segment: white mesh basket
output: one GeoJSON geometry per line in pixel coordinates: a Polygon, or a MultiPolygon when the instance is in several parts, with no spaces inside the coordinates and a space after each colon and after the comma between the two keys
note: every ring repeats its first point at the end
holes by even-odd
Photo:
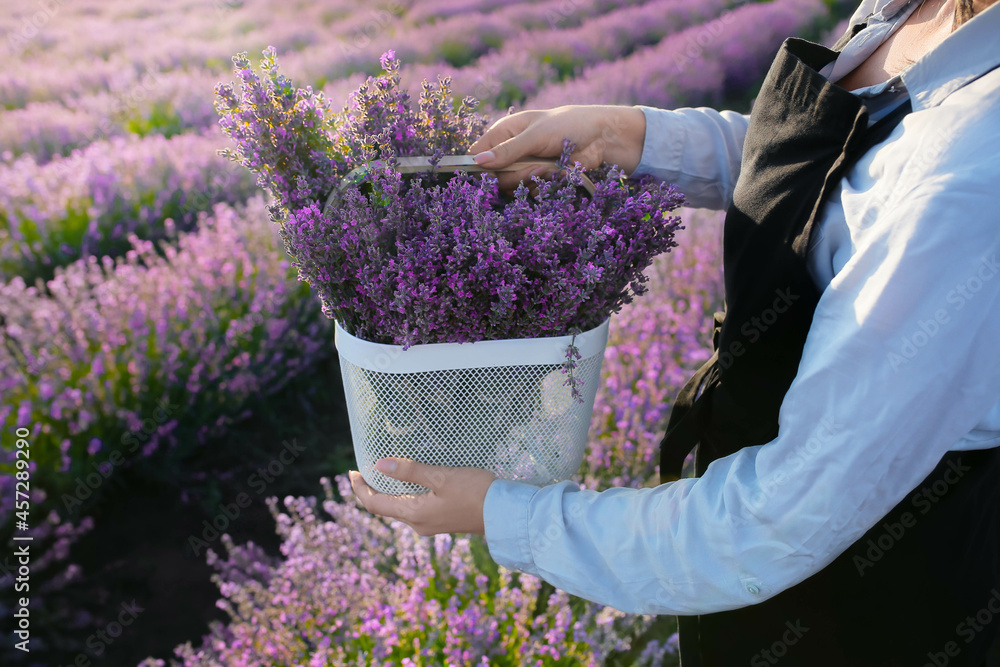
{"type": "Polygon", "coordinates": [[[502,478],[542,485],[570,478],[582,463],[608,335],[609,319],[599,326],[576,336],[575,344],[581,355],[573,375],[583,381],[583,402],[573,399],[562,366],[572,336],[418,345],[403,351],[402,346],[378,344],[356,338],[336,323],[335,333],[358,468],[368,484],[380,492],[396,495],[426,493],[425,487],[384,476],[373,467],[378,459],[392,455],[435,465],[475,467],[490,470],[502,478]]]}

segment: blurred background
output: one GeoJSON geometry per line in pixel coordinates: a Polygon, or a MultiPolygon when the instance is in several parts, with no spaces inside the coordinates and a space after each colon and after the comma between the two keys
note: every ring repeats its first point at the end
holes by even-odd
{"type": "MultiPolygon", "coordinates": [[[[450,75],[456,95],[474,95],[494,120],[508,111],[577,103],[643,104],[667,108],[705,105],[746,112],[781,41],[795,35],[830,44],[843,33],[855,4],[820,0],[477,0],[233,0],[195,1],[3,0],[0,4],[0,440],[0,575],[3,665],[134,665],[151,656],[147,664],[366,664],[379,627],[391,627],[399,646],[389,664],[480,664],[472,631],[450,616],[412,610],[379,589],[421,593],[463,613],[474,607],[517,640],[505,665],[538,659],[544,664],[674,664],[671,619],[630,618],[497,571],[479,541],[429,540],[438,559],[431,587],[402,568],[403,556],[372,556],[371,544],[402,539],[346,510],[332,480],[353,466],[353,452],[331,326],[307,284],[299,282],[266,211],[264,195],[249,172],[216,154],[230,143],[218,127],[213,87],[233,79],[231,56],[245,50],[255,62],[273,44],[282,70],[297,86],[322,90],[339,108],[392,48],[403,64],[403,83],[416,92],[422,79],[450,75]],[[355,616],[314,578],[365,562],[390,585],[369,587],[383,616],[355,616]],[[30,502],[17,504],[15,442],[28,431],[30,502]],[[30,596],[30,653],[18,649],[13,614],[17,597],[30,596]],[[18,589],[17,536],[31,535],[30,590],[18,589]],[[288,497],[325,498],[336,511],[320,518],[288,497]],[[482,601],[453,563],[472,567],[477,587],[511,607],[482,601]],[[354,536],[333,537],[325,523],[353,526],[354,536]]],[[[655,484],[655,451],[674,393],[710,350],[708,319],[721,303],[720,216],[713,212],[684,210],[678,248],[649,268],[651,292],[615,315],[591,431],[591,449],[577,480],[591,488],[655,484]]]]}

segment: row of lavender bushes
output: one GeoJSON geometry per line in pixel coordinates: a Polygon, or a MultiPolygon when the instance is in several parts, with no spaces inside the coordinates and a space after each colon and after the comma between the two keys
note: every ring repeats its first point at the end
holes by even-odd
{"type": "Polygon", "coordinates": [[[625,58],[601,62],[585,69],[580,75],[560,83],[550,85],[526,102],[526,108],[544,108],[573,103],[640,104],[668,108],[703,104],[713,106],[746,92],[766,70],[782,40],[791,35],[801,35],[827,15],[827,9],[821,0],[776,0],[766,3],[755,3],[736,8],[705,24],[693,26],[665,38],[652,47],[640,50],[625,58]]]}
{"type": "MultiPolygon", "coordinates": [[[[258,52],[271,43],[283,53],[283,67],[296,81],[309,82],[319,89],[334,81],[333,92],[338,95],[346,78],[349,91],[361,80],[358,75],[376,74],[380,54],[392,47],[406,63],[435,63],[458,68],[522,35],[538,33],[543,39],[580,24],[593,24],[605,15],[613,20],[641,0],[547,0],[536,3],[522,2],[461,12],[437,20],[420,5],[391,0],[332,20],[323,15],[337,8],[326,7],[312,22],[298,13],[291,16],[269,3],[219,3],[219,23],[253,26],[250,30],[233,29],[226,39],[191,40],[172,37],[141,44],[141,50],[129,44],[127,27],[107,37],[96,63],[91,52],[80,50],[89,43],[58,32],[50,37],[59,61],[44,52],[26,52],[21,57],[31,57],[31,70],[13,68],[0,72],[0,136],[0,146],[13,157],[31,152],[40,162],[86,145],[94,139],[154,132],[168,135],[187,129],[205,129],[218,119],[207,91],[229,70],[229,55],[238,51],[258,52]],[[65,62],[87,62],[67,67],[65,62]]],[[[694,2],[671,0],[677,6],[667,13],[681,23],[688,12],[695,21],[705,16],[694,2]]],[[[636,45],[649,44],[659,31],[633,35],[636,45]]],[[[134,31],[140,34],[151,31],[156,22],[137,20],[134,31]]],[[[582,36],[591,40],[597,31],[582,36]]],[[[108,32],[93,30],[89,36],[108,32]]],[[[10,31],[17,25],[8,19],[10,31]]]]}
{"type": "MultiPolygon", "coordinates": [[[[326,499],[288,498],[268,501],[282,541],[281,558],[271,558],[253,543],[240,546],[225,538],[226,554],[208,553],[222,597],[218,605],[232,618],[228,624],[215,624],[203,641],[178,646],[173,660],[149,658],[140,667],[272,666],[396,665],[676,665],[676,639],[669,619],[631,615],[553,590],[534,576],[510,572],[493,564],[483,538],[472,536],[420,538],[404,524],[375,517],[357,508],[345,477],[337,477],[337,493],[325,479],[326,499]]],[[[649,293],[627,305],[613,319],[591,426],[587,457],[576,479],[584,487],[599,490],[613,486],[643,487],[656,484],[658,436],[673,397],[688,374],[708,356],[710,316],[721,307],[721,216],[687,211],[680,245],[649,268],[649,293]]]]}
{"type": "Polygon", "coordinates": [[[146,241],[164,240],[169,230],[186,231],[194,228],[201,213],[210,211],[216,203],[241,203],[258,191],[253,175],[215,153],[226,139],[218,129],[202,134],[181,134],[168,139],[162,135],[119,137],[95,142],[67,157],[58,157],[41,165],[30,153],[0,167],[0,279],[9,280],[17,275],[32,285],[36,278],[51,279],[57,266],[66,266],[79,258],[120,256],[130,248],[128,237],[133,234],[146,241]]]}
{"type": "Polygon", "coordinates": [[[402,84],[412,86],[425,78],[431,79],[439,74],[451,76],[456,93],[475,96],[490,110],[505,110],[512,105],[520,106],[524,101],[537,95],[544,87],[573,76],[585,68],[601,62],[621,58],[637,50],[657,43],[668,35],[715,18],[729,7],[728,0],[654,0],[643,4],[588,18],[575,27],[553,27],[522,33],[508,40],[498,49],[481,57],[472,64],[460,68],[440,65],[411,65],[402,70],[402,84]]]}
{"type": "MultiPolygon", "coordinates": [[[[476,95],[489,109],[504,109],[538,93],[543,84],[570,76],[576,69],[620,57],[676,31],[715,17],[729,5],[729,0],[657,0],[650,2],[613,3],[606,0],[548,0],[536,4],[520,3],[490,13],[465,11],[452,7],[454,17],[426,25],[433,7],[392,5],[338,21],[320,33],[304,35],[301,21],[293,25],[269,25],[272,42],[282,51],[283,68],[294,80],[312,82],[339,100],[376,69],[381,52],[393,47],[406,66],[405,84],[418,84],[424,78],[435,79],[438,73],[453,76],[460,93],[476,95]],[[398,34],[414,23],[405,40],[398,40],[398,34]]],[[[133,134],[174,134],[184,131],[201,131],[217,123],[210,91],[219,77],[228,73],[228,55],[256,42],[266,45],[252,33],[239,43],[232,40],[201,45],[195,54],[178,57],[192,49],[190,40],[159,57],[161,45],[134,63],[116,62],[123,54],[88,69],[89,84],[83,74],[60,67],[56,73],[34,61],[31,68],[41,73],[22,81],[16,71],[0,72],[0,96],[9,110],[0,115],[0,141],[6,161],[30,153],[39,164],[95,141],[133,134]],[[94,70],[109,70],[101,77],[94,70]]]]}
{"type": "MultiPolygon", "coordinates": [[[[59,269],[45,292],[17,277],[0,286],[0,311],[3,315],[0,352],[0,421],[8,433],[21,426],[31,430],[33,479],[50,494],[49,505],[76,512],[81,504],[72,500],[79,482],[101,466],[138,465],[157,452],[164,454],[148,474],[173,475],[186,457],[229,424],[246,416],[247,402],[277,392],[291,379],[331,353],[333,324],[320,314],[320,305],[284,256],[284,248],[266,214],[263,198],[258,195],[241,207],[217,204],[211,214],[199,214],[199,233],[171,234],[160,256],[152,243],[130,234],[131,250],[118,259],[90,257],[59,269]]],[[[6,487],[0,496],[7,510],[14,493],[6,487]]],[[[14,481],[6,475],[0,478],[5,486],[14,481]]]]}
{"type": "MultiPolygon", "coordinates": [[[[430,72],[428,64],[454,77],[458,92],[474,95],[477,88],[483,101],[501,110],[536,94],[545,82],[565,79],[582,69],[624,56],[688,26],[697,25],[740,3],[729,0],[670,0],[615,2],[608,0],[559,0],[480,7],[469,3],[410,4],[399,0],[386,0],[359,12],[331,6],[310,8],[315,15],[303,20],[303,7],[290,13],[266,0],[216,3],[216,17],[189,26],[196,37],[206,22],[220,27],[199,40],[169,35],[152,43],[134,38],[156,30],[156,17],[133,19],[134,30],[84,30],[94,19],[82,14],[72,30],[48,27],[45,38],[30,39],[21,58],[29,67],[9,67],[0,73],[0,99],[7,112],[0,115],[0,143],[13,157],[30,151],[40,162],[104,137],[153,132],[172,134],[186,128],[202,129],[214,123],[215,114],[205,90],[229,70],[228,55],[237,51],[260,52],[267,44],[275,44],[282,56],[283,68],[296,81],[309,82],[338,99],[356,86],[364,75],[375,72],[380,54],[391,47],[413,71],[403,81],[418,80],[430,72]],[[103,35],[97,55],[92,44],[95,35],[103,35]]],[[[674,37],[670,50],[647,53],[648,59],[621,65],[633,71],[674,69],[675,77],[727,57],[733,48],[751,56],[755,62],[744,65],[747,70],[757,68],[775,39],[806,24],[782,19],[771,25],[751,14],[730,14],[728,20],[739,17],[742,31],[729,26],[730,34],[694,32],[674,37]],[[682,52],[687,61],[680,64],[676,53],[682,52]]],[[[0,17],[0,26],[16,35],[17,21],[0,17]]],[[[664,75],[657,74],[646,81],[655,87],[664,75]]],[[[601,95],[603,81],[587,85],[601,95]]]]}

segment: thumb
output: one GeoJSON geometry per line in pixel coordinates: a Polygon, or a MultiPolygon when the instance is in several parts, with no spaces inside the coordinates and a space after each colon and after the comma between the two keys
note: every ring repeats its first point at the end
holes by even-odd
{"type": "Polygon", "coordinates": [[[446,469],[438,466],[432,466],[404,458],[389,457],[376,461],[375,468],[384,475],[403,481],[414,483],[434,491],[441,487],[446,476],[446,469]]]}
{"type": "Polygon", "coordinates": [[[476,154],[474,158],[478,166],[488,169],[498,169],[506,167],[525,157],[533,155],[537,148],[531,132],[526,130],[494,146],[490,150],[476,154]]]}

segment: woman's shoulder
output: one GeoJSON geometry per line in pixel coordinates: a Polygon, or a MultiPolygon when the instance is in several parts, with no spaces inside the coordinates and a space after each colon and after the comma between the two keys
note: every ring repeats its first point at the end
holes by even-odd
{"type": "Polygon", "coordinates": [[[921,107],[919,102],[886,139],[861,158],[849,176],[842,194],[846,219],[854,246],[858,247],[873,243],[894,243],[903,238],[918,238],[927,246],[953,243],[955,228],[951,222],[960,222],[964,234],[988,245],[995,242],[1000,201],[1000,139],[1000,69],[959,88],[935,105],[921,107]]]}
{"type": "Polygon", "coordinates": [[[1000,195],[995,183],[1000,182],[1000,161],[996,157],[1000,152],[1000,67],[957,89],[933,105],[922,105],[918,97],[913,110],[881,145],[870,156],[872,175],[900,181],[899,187],[914,188],[924,180],[946,178],[953,182],[960,180],[987,183],[1000,195]]]}

